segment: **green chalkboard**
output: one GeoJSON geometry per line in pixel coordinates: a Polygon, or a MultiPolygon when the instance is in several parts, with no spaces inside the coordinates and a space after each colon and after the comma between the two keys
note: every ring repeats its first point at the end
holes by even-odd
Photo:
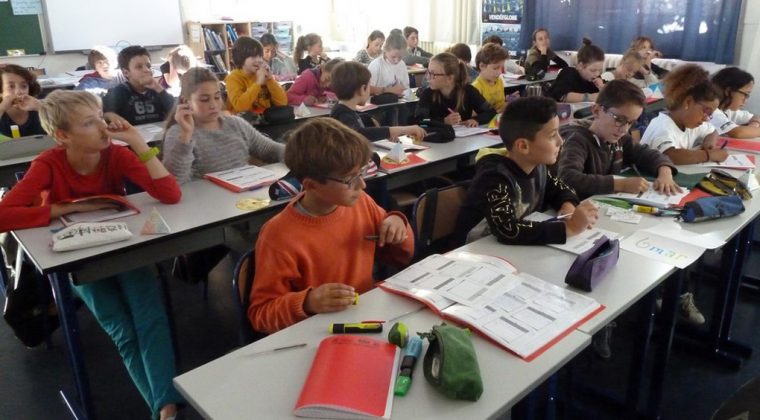
{"type": "Polygon", "coordinates": [[[44,49],[40,27],[38,15],[14,15],[12,9],[10,1],[0,2],[0,56],[7,56],[7,49],[24,49],[26,54],[39,54],[44,52],[44,49]]]}

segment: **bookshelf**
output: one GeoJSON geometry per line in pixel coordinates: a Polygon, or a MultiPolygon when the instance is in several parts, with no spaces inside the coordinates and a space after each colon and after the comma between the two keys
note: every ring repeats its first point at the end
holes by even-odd
{"type": "Polygon", "coordinates": [[[275,36],[278,41],[280,51],[287,55],[291,55],[294,47],[293,26],[293,21],[261,22],[220,21],[218,22],[187,22],[187,32],[188,45],[197,56],[203,56],[206,63],[214,66],[219,74],[227,74],[232,68],[231,55],[230,50],[236,39],[241,36],[248,36],[258,39],[264,34],[270,32],[275,36]]]}

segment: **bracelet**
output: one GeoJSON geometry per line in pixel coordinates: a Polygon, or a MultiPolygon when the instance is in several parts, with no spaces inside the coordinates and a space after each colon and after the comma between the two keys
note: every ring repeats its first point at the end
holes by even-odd
{"type": "Polygon", "coordinates": [[[138,155],[139,160],[143,163],[147,162],[158,155],[161,151],[156,147],[151,147],[146,151],[138,155]]]}

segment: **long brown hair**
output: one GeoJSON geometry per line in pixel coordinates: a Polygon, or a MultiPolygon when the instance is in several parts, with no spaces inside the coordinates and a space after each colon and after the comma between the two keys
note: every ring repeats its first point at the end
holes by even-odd
{"type": "Polygon", "coordinates": [[[303,57],[303,53],[308,50],[312,46],[322,42],[321,38],[318,34],[314,33],[309,33],[298,38],[294,51],[294,61],[297,67],[300,61],[303,57]]]}
{"type": "Polygon", "coordinates": [[[217,78],[209,69],[202,67],[192,67],[180,78],[181,88],[180,95],[177,99],[165,122],[164,139],[170,127],[177,123],[175,119],[177,108],[180,104],[187,103],[190,99],[191,95],[195,92],[202,83],[209,82],[214,82],[219,83],[217,78]]]}
{"type": "MultiPolygon", "coordinates": [[[[466,65],[453,54],[448,52],[444,52],[436,55],[431,60],[441,64],[446,75],[450,75],[454,77],[454,87],[452,93],[456,99],[456,111],[461,110],[464,102],[465,89],[468,79],[468,75],[466,65]]],[[[440,103],[443,99],[443,94],[439,91],[432,91],[432,98],[433,102],[440,103]]]]}

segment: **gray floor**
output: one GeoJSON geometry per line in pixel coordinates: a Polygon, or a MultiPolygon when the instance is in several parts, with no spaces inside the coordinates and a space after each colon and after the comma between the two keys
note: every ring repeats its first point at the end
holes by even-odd
{"type": "MultiPolygon", "coordinates": [[[[68,418],[58,394],[61,384],[70,389],[70,372],[64,352],[60,331],[53,334],[54,349],[25,349],[13,336],[6,324],[0,323],[0,419],[45,419],[68,418]]],[[[237,346],[237,322],[229,282],[230,264],[221,264],[212,274],[208,301],[204,302],[200,286],[187,284],[174,280],[171,285],[175,316],[180,342],[180,371],[187,371],[224,354],[237,346]]],[[[669,366],[662,416],[667,419],[706,419],[739,387],[760,373],[760,357],[751,357],[739,371],[730,370],[696,355],[688,348],[676,345],[669,366]]],[[[131,383],[115,350],[107,337],[99,328],[87,310],[83,308],[79,312],[83,341],[96,412],[99,419],[127,419],[148,418],[149,412],[131,383]]],[[[613,341],[613,358],[604,362],[587,350],[573,362],[573,370],[592,377],[612,388],[618,386],[627,373],[627,362],[630,358],[632,317],[624,316],[618,322],[613,341]]],[[[756,348],[760,347],[760,309],[758,295],[742,291],[733,336],[749,341],[756,348]]],[[[699,307],[708,315],[712,300],[713,282],[702,282],[697,287],[699,307]]],[[[750,272],[760,273],[760,258],[753,256],[748,267],[750,272]]],[[[617,418],[612,411],[601,408],[593,417],[617,418]]],[[[194,419],[201,417],[189,407],[184,412],[185,418],[194,419]]]]}

